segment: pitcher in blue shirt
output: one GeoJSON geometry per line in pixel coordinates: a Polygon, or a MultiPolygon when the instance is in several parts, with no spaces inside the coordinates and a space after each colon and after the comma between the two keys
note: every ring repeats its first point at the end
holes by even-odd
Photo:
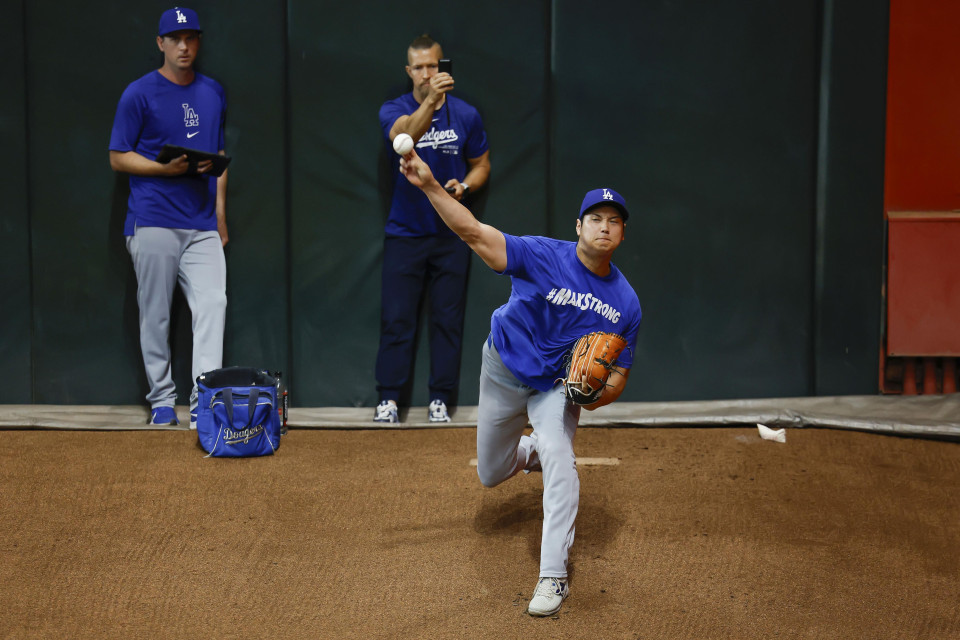
{"type": "Polygon", "coordinates": [[[492,314],[490,336],[484,344],[479,392],[477,438],[478,474],[483,485],[493,487],[522,471],[543,471],[543,522],[539,578],[527,612],[535,617],[556,614],[568,594],[568,553],[573,542],[579,499],[579,486],[573,442],[582,407],[590,411],[615,401],[624,389],[632,366],[641,316],[639,297],[610,258],[624,239],[625,224],[629,215],[624,199],[611,188],[592,189],[584,197],[576,223],[577,242],[540,237],[515,237],[480,222],[443,188],[414,150],[400,160],[400,171],[413,186],[420,188],[447,226],[461,238],[493,271],[511,277],[512,290],[508,301],[492,314]],[[629,346],[621,355],[599,400],[583,407],[569,401],[559,380],[565,376],[565,356],[580,336],[596,331],[622,334],[629,346]],[[523,435],[528,419],[534,430],[530,436],[523,435]]]}

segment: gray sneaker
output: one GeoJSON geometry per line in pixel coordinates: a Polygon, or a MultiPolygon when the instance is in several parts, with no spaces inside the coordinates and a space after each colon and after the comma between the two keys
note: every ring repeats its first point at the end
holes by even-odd
{"type": "Polygon", "coordinates": [[[446,405],[442,400],[432,400],[428,408],[428,418],[430,423],[451,422],[446,405]]]}
{"type": "Polygon", "coordinates": [[[551,577],[541,577],[538,583],[533,597],[528,606],[527,613],[532,616],[549,616],[559,611],[564,600],[570,594],[566,579],[551,577]]]}

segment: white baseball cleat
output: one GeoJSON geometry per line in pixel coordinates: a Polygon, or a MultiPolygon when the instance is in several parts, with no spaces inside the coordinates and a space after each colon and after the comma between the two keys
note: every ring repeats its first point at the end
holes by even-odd
{"type": "Polygon", "coordinates": [[[395,423],[399,423],[398,408],[396,404],[388,400],[384,400],[379,403],[376,409],[374,420],[376,422],[395,423]]]}
{"type": "Polygon", "coordinates": [[[559,611],[564,600],[569,594],[567,579],[551,577],[540,577],[533,597],[528,606],[527,613],[532,616],[549,616],[559,611]]]}
{"type": "Polygon", "coordinates": [[[432,400],[428,409],[428,414],[429,422],[433,423],[442,422],[452,422],[446,406],[444,402],[440,400],[432,400]]]}
{"type": "Polygon", "coordinates": [[[542,471],[542,467],[540,463],[539,456],[537,449],[538,441],[538,434],[534,432],[529,436],[525,436],[521,437],[521,443],[524,437],[528,437],[527,446],[527,461],[523,471],[525,474],[542,471]]]}

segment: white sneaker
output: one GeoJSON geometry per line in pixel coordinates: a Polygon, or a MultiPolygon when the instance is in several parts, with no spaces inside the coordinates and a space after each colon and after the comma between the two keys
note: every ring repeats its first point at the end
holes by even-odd
{"type": "Polygon", "coordinates": [[[394,423],[399,423],[398,409],[397,404],[391,401],[385,400],[380,402],[376,408],[376,411],[374,419],[375,422],[394,423]]]}
{"type": "Polygon", "coordinates": [[[432,400],[428,409],[428,414],[429,422],[433,423],[444,422],[452,422],[446,406],[444,402],[440,400],[432,400]]]}
{"type": "Polygon", "coordinates": [[[528,606],[527,613],[532,616],[549,616],[559,611],[563,601],[570,593],[566,579],[551,577],[541,577],[538,583],[533,597],[528,606]]]}

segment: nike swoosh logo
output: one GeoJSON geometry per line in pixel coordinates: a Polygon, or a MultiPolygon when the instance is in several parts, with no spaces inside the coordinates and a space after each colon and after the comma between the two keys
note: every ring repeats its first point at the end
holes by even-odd
{"type": "Polygon", "coordinates": [[[191,133],[186,134],[188,139],[193,137],[199,133],[199,131],[191,133]]]}

